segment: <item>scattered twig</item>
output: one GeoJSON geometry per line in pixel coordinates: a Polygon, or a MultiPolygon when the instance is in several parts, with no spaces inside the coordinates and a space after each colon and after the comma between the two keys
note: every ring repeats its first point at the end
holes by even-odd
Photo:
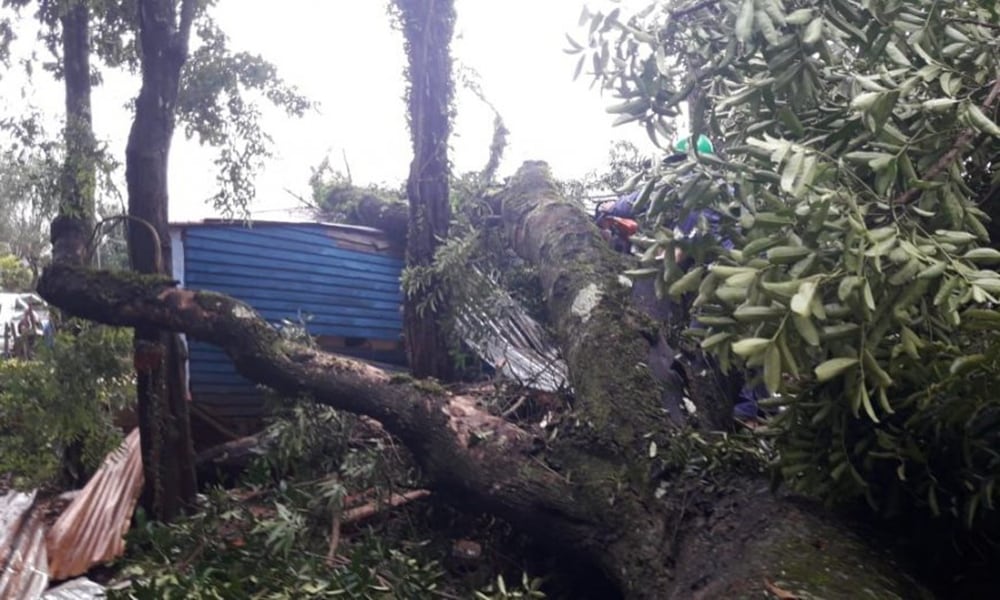
{"type": "Polygon", "coordinates": [[[414,500],[422,498],[430,495],[428,490],[421,489],[412,491],[402,494],[393,494],[384,502],[372,502],[345,511],[340,519],[342,523],[351,523],[371,517],[386,508],[394,508],[408,503],[414,500]]]}
{"type": "Polygon", "coordinates": [[[336,559],[337,557],[336,553],[339,545],[341,529],[341,510],[338,508],[333,511],[329,548],[325,560],[327,567],[334,567],[337,563],[336,559]]]}
{"type": "Polygon", "coordinates": [[[516,412],[524,403],[528,397],[527,394],[521,394],[517,400],[508,408],[502,412],[501,416],[506,419],[516,412]]]}
{"type": "Polygon", "coordinates": [[[299,194],[284,186],[283,190],[288,194],[300,202],[302,206],[300,207],[312,210],[319,210],[319,205],[315,202],[305,198],[299,194]]]}
{"type": "Polygon", "coordinates": [[[345,167],[347,179],[348,184],[353,184],[352,176],[350,167],[345,148],[342,148],[342,156],[345,167]]]}
{"type": "Polygon", "coordinates": [[[189,554],[176,563],[175,567],[176,571],[183,573],[187,571],[192,564],[201,556],[205,548],[205,539],[202,539],[189,554]]]}
{"type": "Polygon", "coordinates": [[[239,440],[242,436],[224,425],[196,403],[190,402],[188,405],[191,414],[201,420],[222,435],[227,438],[227,441],[239,440]]]}
{"type": "Polygon", "coordinates": [[[765,587],[768,591],[780,600],[801,600],[800,596],[794,593],[779,587],[766,578],[764,580],[765,587]]]}
{"type": "MultiPolygon", "coordinates": [[[[926,181],[930,181],[946,169],[958,158],[963,149],[971,143],[978,133],[975,128],[969,127],[957,138],[949,151],[944,154],[940,158],[922,178],[926,181]]],[[[1000,77],[996,77],[988,95],[981,108],[987,113],[1000,95],[1000,77]]],[[[912,187],[899,195],[892,201],[892,205],[904,205],[916,200],[921,191],[916,187],[912,187]]]]}

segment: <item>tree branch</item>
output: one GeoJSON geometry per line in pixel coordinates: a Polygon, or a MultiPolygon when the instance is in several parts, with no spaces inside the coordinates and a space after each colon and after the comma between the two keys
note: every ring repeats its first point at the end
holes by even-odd
{"type": "Polygon", "coordinates": [[[314,401],[342,410],[374,418],[409,448],[436,489],[466,505],[489,510],[530,530],[552,526],[537,519],[561,519],[570,526],[564,529],[561,543],[584,544],[592,525],[567,480],[533,458],[544,443],[531,433],[480,409],[473,398],[450,394],[438,386],[406,378],[398,379],[376,367],[289,342],[246,304],[220,294],[179,289],[166,276],[91,270],[64,264],[54,264],[45,270],[37,291],[52,304],[68,309],[74,315],[110,325],[171,330],[219,346],[230,356],[238,372],[252,380],[271,387],[288,396],[310,395],[314,401]]]}
{"type": "MultiPolygon", "coordinates": [[[[964,149],[971,144],[979,132],[974,127],[969,127],[961,133],[952,146],[928,171],[924,176],[924,181],[930,181],[941,173],[957,160],[964,149]]],[[[985,113],[991,109],[1000,95],[1000,77],[996,77],[992,85],[990,91],[981,107],[985,113]]],[[[917,188],[913,186],[892,200],[892,205],[905,205],[917,199],[922,191],[917,188]]]]}
{"type": "Polygon", "coordinates": [[[191,28],[197,11],[198,0],[182,0],[180,19],[175,42],[175,49],[182,54],[185,60],[188,52],[191,28]]]}

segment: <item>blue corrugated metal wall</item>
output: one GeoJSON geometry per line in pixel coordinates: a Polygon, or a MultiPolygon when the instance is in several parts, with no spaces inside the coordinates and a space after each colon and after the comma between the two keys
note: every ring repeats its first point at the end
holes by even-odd
{"type": "MultiPolygon", "coordinates": [[[[303,318],[311,335],[398,341],[402,334],[401,295],[399,281],[403,263],[400,258],[376,251],[359,251],[356,244],[343,241],[334,227],[320,224],[254,224],[252,228],[226,224],[189,226],[183,230],[185,286],[191,289],[215,290],[247,302],[272,323],[303,318]]],[[[190,383],[193,399],[218,416],[229,417],[252,416],[260,410],[260,394],[249,381],[237,374],[229,359],[219,349],[193,340],[189,347],[190,383]]],[[[399,350],[360,349],[344,351],[359,357],[392,364],[403,364],[405,357],[399,350]]]]}

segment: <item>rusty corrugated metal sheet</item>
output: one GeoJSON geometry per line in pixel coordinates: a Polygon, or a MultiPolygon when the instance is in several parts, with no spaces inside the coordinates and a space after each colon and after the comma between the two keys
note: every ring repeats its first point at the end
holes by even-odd
{"type": "Polygon", "coordinates": [[[56,521],[46,537],[49,572],[53,580],[62,580],[85,573],[96,564],[104,563],[121,555],[124,551],[124,535],[129,528],[134,509],[143,485],[143,477],[138,429],[134,429],[119,449],[109,454],[102,466],[56,521]]]}
{"type": "Polygon", "coordinates": [[[36,492],[26,493],[11,491],[0,499],[0,589],[0,598],[7,600],[34,600],[40,597],[48,584],[49,578],[47,570],[46,547],[44,541],[45,525],[36,513],[36,492]]]}

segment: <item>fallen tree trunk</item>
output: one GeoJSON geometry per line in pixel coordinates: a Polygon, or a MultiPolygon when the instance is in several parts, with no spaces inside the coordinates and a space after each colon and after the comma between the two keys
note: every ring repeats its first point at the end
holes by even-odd
{"type": "Polygon", "coordinates": [[[644,361],[659,338],[655,323],[629,308],[629,288],[620,281],[621,258],[609,251],[582,210],[562,199],[543,162],[525,164],[503,194],[503,216],[515,250],[538,267],[551,320],[566,356],[575,398],[571,412],[560,419],[557,432],[530,431],[480,411],[471,398],[451,394],[434,384],[390,375],[374,367],[288,342],[246,305],[220,294],[179,289],[165,277],[96,271],[57,263],[46,270],[38,287],[44,298],[76,315],[112,325],[149,326],[177,331],[222,347],[244,376],[291,396],[308,395],[318,402],[375,419],[409,448],[436,493],[466,510],[492,512],[599,570],[628,598],[723,598],[762,594],[767,584],[826,598],[854,597],[861,588],[880,598],[918,598],[924,593],[903,571],[833,518],[807,504],[771,494],[762,478],[741,472],[692,470],[684,467],[683,417],[669,414],[661,403],[661,385],[644,361]]]}

